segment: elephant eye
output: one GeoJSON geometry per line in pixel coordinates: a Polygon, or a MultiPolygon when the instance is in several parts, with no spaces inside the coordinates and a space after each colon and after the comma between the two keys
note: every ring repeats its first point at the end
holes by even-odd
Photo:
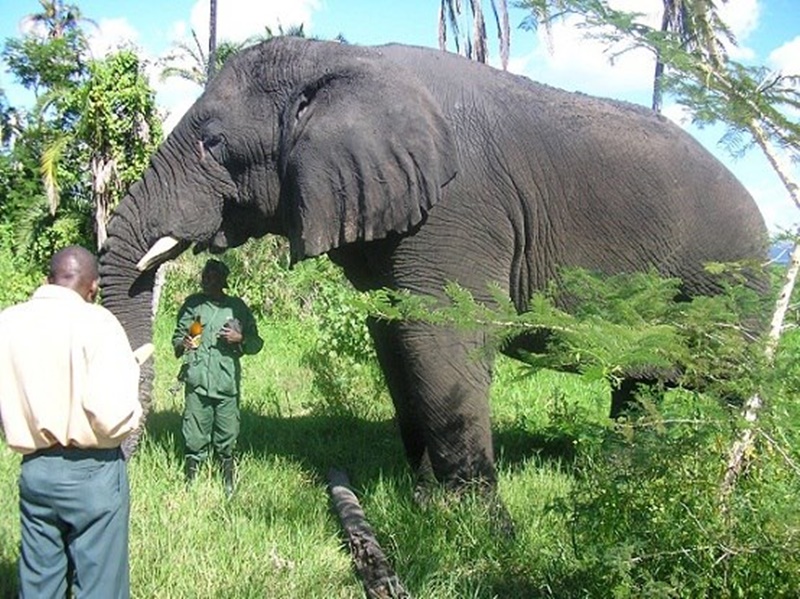
{"type": "Polygon", "coordinates": [[[223,139],[220,134],[212,134],[204,137],[203,142],[204,147],[207,151],[211,151],[213,148],[222,143],[223,139]]]}
{"type": "Polygon", "coordinates": [[[218,162],[223,163],[225,158],[225,138],[220,134],[210,134],[205,136],[202,141],[205,151],[212,155],[218,162]]]}

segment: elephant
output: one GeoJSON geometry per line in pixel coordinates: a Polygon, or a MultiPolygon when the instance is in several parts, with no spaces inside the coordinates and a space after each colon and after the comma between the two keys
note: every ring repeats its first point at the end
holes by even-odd
{"type": "MultiPolygon", "coordinates": [[[[533,294],[546,288],[564,268],[582,268],[609,275],[650,270],[681,279],[681,294],[687,298],[720,292],[720,285],[704,269],[705,262],[764,261],[768,233],[757,205],[736,177],[688,133],[655,112],[632,104],[561,90],[439,50],[396,44],[372,47],[280,36],[245,49],[226,63],[153,155],[141,179],[132,185],[112,215],[100,256],[103,302],[122,322],[134,347],[152,339],[150,303],[156,267],[189,249],[220,253],[267,234],[287,237],[293,263],[327,253],[358,291],[390,287],[446,302],[445,285],[456,282],[482,303],[496,302],[493,289],[502,288],[519,312],[525,311],[533,294]]],[[[476,351],[489,343],[487,331],[466,331],[425,322],[371,320],[368,325],[391,398],[407,461],[414,472],[447,488],[462,489],[471,484],[495,489],[497,480],[488,396],[496,354],[476,351]]],[[[142,372],[141,398],[146,404],[152,391],[152,366],[142,372]]],[[[633,377],[615,393],[632,393],[633,377]]],[[[754,274],[752,287],[762,285],[754,274]]]]}

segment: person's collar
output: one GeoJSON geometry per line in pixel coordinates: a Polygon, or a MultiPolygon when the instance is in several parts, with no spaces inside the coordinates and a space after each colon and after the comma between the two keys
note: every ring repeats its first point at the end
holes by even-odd
{"type": "Polygon", "coordinates": [[[33,297],[35,299],[56,299],[73,300],[82,302],[86,302],[77,292],[67,287],[48,283],[41,286],[34,292],[33,297]]]}

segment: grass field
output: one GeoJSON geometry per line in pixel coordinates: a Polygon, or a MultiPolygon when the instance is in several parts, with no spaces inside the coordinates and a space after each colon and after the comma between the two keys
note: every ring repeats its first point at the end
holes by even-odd
{"type": "MultiPolygon", "coordinates": [[[[178,365],[169,348],[172,318],[159,318],[156,323],[157,358],[155,403],[142,444],[130,464],[132,504],[130,548],[132,595],[139,598],[183,598],[198,597],[355,598],[364,596],[327,495],[325,476],[331,466],[347,470],[368,518],[403,584],[413,597],[438,599],[600,596],[585,589],[602,587],[603,580],[581,581],[569,510],[562,509],[577,479],[571,462],[585,440],[605,435],[608,401],[604,384],[588,385],[575,376],[541,373],[529,378],[516,362],[499,362],[491,401],[500,475],[500,493],[517,527],[513,540],[497,534],[483,506],[467,497],[459,500],[440,494],[425,508],[412,502],[412,482],[392,418],[390,400],[380,386],[361,380],[346,404],[334,404],[320,392],[306,354],[313,332],[291,322],[259,322],[266,345],[259,355],[245,358],[238,488],[232,500],[226,501],[218,475],[209,466],[190,490],[183,487],[180,427],[183,393],[171,391],[178,365]]],[[[19,535],[16,482],[20,458],[0,444],[0,597],[14,596],[19,535]]],[[[681,585],[668,579],[646,588],[663,589],[646,596],[676,597],[668,591],[681,585]]],[[[609,590],[608,596],[645,596],[632,591],[626,594],[609,590]]]]}
{"type": "MultiPolygon", "coordinates": [[[[132,595],[139,597],[362,597],[363,592],[343,543],[337,518],[330,511],[324,475],[331,466],[347,470],[368,517],[404,584],[418,597],[491,597],[501,582],[511,587],[542,584],[529,574],[546,555],[564,551],[564,524],[544,510],[550,500],[564,495],[571,479],[561,468],[559,454],[569,455],[569,440],[550,439],[534,434],[547,425],[548,402],[561,393],[580,397],[600,415],[606,408],[603,401],[572,376],[552,377],[541,380],[514,380],[521,371],[511,361],[499,364],[493,406],[501,473],[501,492],[518,526],[515,544],[494,540],[479,506],[442,503],[423,509],[412,502],[412,482],[393,421],[390,400],[381,387],[366,386],[367,397],[354,397],[348,407],[333,407],[315,390],[313,369],[303,365],[304,337],[295,325],[260,322],[266,348],[258,355],[245,358],[239,462],[239,485],[232,501],[226,501],[218,477],[210,466],[188,491],[183,485],[180,428],[182,393],[171,390],[178,364],[169,351],[170,319],[159,319],[156,324],[157,360],[156,399],[144,439],[129,468],[132,494],[131,547],[132,595]]],[[[19,535],[16,484],[19,458],[4,446],[0,447],[0,480],[5,490],[0,499],[0,589],[5,597],[12,592],[19,535]]]]}

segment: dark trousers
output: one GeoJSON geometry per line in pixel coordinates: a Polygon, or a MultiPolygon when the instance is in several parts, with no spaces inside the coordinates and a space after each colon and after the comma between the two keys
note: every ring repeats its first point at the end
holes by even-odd
{"type": "Polygon", "coordinates": [[[197,393],[187,388],[185,392],[185,408],[183,416],[182,431],[185,443],[186,456],[199,462],[206,459],[212,446],[218,458],[224,459],[232,457],[240,429],[240,412],[237,397],[217,398],[211,398],[197,393]]]}
{"type": "Polygon", "coordinates": [[[125,599],[129,597],[128,531],[130,504],[129,487],[126,464],[119,449],[50,448],[23,457],[19,482],[21,533],[21,552],[19,566],[21,599],[64,598],[70,586],[74,596],[83,599],[125,599]]]}

